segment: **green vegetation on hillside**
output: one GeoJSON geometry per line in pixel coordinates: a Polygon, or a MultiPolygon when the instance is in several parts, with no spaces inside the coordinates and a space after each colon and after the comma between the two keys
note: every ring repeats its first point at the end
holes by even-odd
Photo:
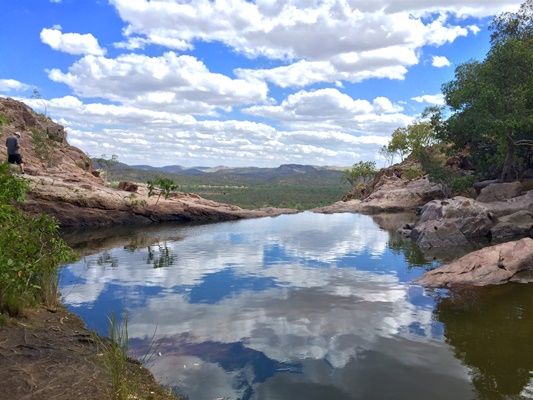
{"type": "Polygon", "coordinates": [[[453,195],[467,192],[476,179],[499,179],[503,181],[518,179],[525,170],[533,167],[533,0],[527,0],[517,13],[504,13],[494,19],[491,25],[491,48],[485,60],[468,62],[457,67],[454,79],[442,86],[446,107],[433,107],[426,110],[418,121],[406,127],[395,130],[390,143],[381,150],[389,160],[398,154],[402,160],[408,154],[433,181],[445,184],[453,195]],[[454,169],[454,163],[464,164],[454,169]]]}
{"type": "Polygon", "coordinates": [[[57,268],[60,264],[72,259],[74,255],[70,248],[61,239],[58,232],[58,226],[55,221],[46,215],[34,216],[28,216],[15,207],[15,203],[22,201],[27,190],[27,183],[11,174],[8,163],[0,164],[0,312],[6,312],[13,315],[18,314],[23,308],[44,302],[47,306],[55,306],[57,299],[57,268]]]}
{"type": "Polygon", "coordinates": [[[177,191],[195,193],[207,199],[251,209],[266,207],[294,208],[302,210],[328,205],[340,199],[346,190],[346,186],[340,182],[341,172],[333,170],[322,170],[307,166],[283,166],[279,168],[268,169],[264,168],[239,168],[201,174],[193,176],[173,173],[166,173],[159,169],[154,168],[148,170],[137,167],[131,167],[122,163],[105,164],[99,159],[93,160],[96,167],[105,165],[107,170],[107,178],[110,182],[123,180],[143,183],[163,178],[173,181],[177,186],[177,191]],[[295,172],[290,169],[298,170],[302,172],[295,172]]]}

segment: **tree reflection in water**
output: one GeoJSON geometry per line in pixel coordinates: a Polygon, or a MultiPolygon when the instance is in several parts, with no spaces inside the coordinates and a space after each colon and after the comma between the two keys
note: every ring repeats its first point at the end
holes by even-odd
{"type": "Polygon", "coordinates": [[[148,246],[147,249],[148,253],[146,262],[148,264],[152,264],[154,269],[168,267],[174,264],[176,258],[171,249],[166,242],[159,243],[153,246],[148,246]]]}
{"type": "Polygon", "coordinates": [[[438,304],[435,311],[436,318],[444,324],[446,341],[454,347],[456,356],[472,369],[472,380],[480,399],[499,399],[518,398],[531,390],[530,386],[533,381],[533,285],[507,285],[499,287],[479,288],[452,293],[450,297],[442,299],[438,304]]]}

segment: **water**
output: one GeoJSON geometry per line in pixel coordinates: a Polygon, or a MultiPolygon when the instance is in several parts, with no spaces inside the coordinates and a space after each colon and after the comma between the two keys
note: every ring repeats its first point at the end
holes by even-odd
{"type": "Polygon", "coordinates": [[[109,233],[101,231],[68,236],[87,256],[61,270],[60,282],[63,298],[69,309],[80,315],[91,328],[105,335],[108,315],[127,312],[132,356],[143,358],[158,380],[193,400],[236,399],[502,399],[533,398],[533,286],[517,285],[449,293],[441,291],[427,292],[410,282],[431,266],[418,249],[392,232],[401,222],[399,216],[327,215],[305,213],[296,215],[199,226],[163,226],[134,231],[128,228],[109,233]]]}

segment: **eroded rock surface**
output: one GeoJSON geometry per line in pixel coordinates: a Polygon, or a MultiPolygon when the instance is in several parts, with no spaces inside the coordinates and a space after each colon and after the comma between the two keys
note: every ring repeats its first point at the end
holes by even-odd
{"type": "Polygon", "coordinates": [[[429,201],[435,199],[443,199],[445,195],[441,185],[430,182],[426,177],[414,180],[410,180],[398,177],[394,176],[382,176],[381,181],[376,186],[375,191],[363,200],[356,200],[340,201],[328,206],[315,209],[311,211],[322,213],[359,212],[365,213],[388,212],[394,212],[410,210],[414,210],[429,201]]]}
{"type": "Polygon", "coordinates": [[[476,286],[497,285],[512,282],[526,283],[533,282],[533,238],[524,238],[517,241],[513,241],[484,248],[466,255],[455,261],[437,268],[424,274],[417,282],[423,286],[434,287],[447,287],[457,285],[471,285],[476,286]]]}
{"type": "Polygon", "coordinates": [[[476,200],[478,201],[487,203],[488,202],[501,201],[513,198],[519,196],[523,190],[521,182],[515,181],[516,182],[500,183],[493,183],[481,189],[480,193],[476,200]]]}

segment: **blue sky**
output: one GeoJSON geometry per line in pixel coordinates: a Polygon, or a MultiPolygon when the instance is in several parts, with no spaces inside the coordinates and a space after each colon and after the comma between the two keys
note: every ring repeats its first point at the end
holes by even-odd
{"type": "Polygon", "coordinates": [[[0,96],[16,97],[67,126],[70,142],[94,156],[117,154],[123,162],[156,165],[179,164],[183,165],[274,166],[291,162],[346,166],[363,159],[381,162],[378,151],[395,128],[410,123],[426,106],[442,102],[440,86],[453,78],[454,66],[473,58],[482,59],[489,48],[488,25],[493,14],[518,8],[519,2],[512,0],[434,0],[430,6],[419,0],[186,0],[3,0],[0,5],[4,21],[0,26],[0,96]],[[33,88],[38,90],[43,99],[30,99],[33,88]]]}

